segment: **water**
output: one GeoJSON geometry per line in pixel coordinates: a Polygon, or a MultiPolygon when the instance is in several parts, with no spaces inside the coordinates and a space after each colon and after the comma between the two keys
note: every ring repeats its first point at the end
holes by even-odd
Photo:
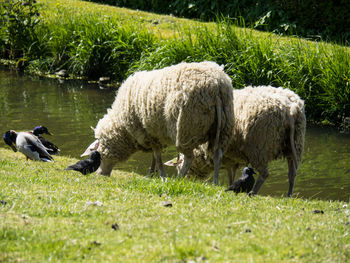
{"type": "MultiPolygon", "coordinates": [[[[13,129],[18,131],[31,129],[39,125],[44,125],[55,135],[51,137],[45,136],[60,147],[62,155],[79,158],[80,155],[94,139],[90,126],[95,127],[98,121],[106,112],[114,100],[115,91],[107,89],[100,90],[96,85],[75,81],[67,81],[61,84],[56,80],[39,79],[20,75],[15,72],[0,68],[0,120],[1,134],[8,130],[13,129]]],[[[307,126],[305,152],[302,165],[298,171],[295,188],[294,195],[298,197],[328,200],[340,200],[349,201],[350,195],[350,134],[340,134],[336,129],[327,127],[307,126]]],[[[281,196],[285,194],[288,188],[287,167],[287,161],[279,160],[270,164],[270,176],[262,187],[259,193],[263,195],[281,196]]],[[[130,158],[128,162],[116,165],[117,169],[146,174],[151,160],[151,155],[146,153],[137,153],[130,158]]],[[[163,157],[164,162],[176,156],[175,150],[171,148],[164,152],[163,157]]],[[[167,174],[175,175],[175,171],[171,168],[167,168],[167,174]]],[[[8,147],[1,139],[0,147],[8,147]]],[[[226,176],[222,175],[223,182],[226,176]]]]}

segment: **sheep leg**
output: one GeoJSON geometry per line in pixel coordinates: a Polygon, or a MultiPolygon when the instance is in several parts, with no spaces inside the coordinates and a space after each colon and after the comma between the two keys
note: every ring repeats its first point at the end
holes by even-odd
{"type": "Polygon", "coordinates": [[[287,196],[290,197],[292,197],[293,190],[295,181],[296,173],[296,169],[295,164],[293,160],[294,159],[288,159],[288,172],[289,184],[289,188],[287,196]]]}
{"type": "Polygon", "coordinates": [[[228,181],[228,186],[231,186],[233,184],[235,175],[233,169],[234,168],[228,168],[226,169],[227,173],[228,181]]]}
{"type": "Polygon", "coordinates": [[[222,151],[221,149],[217,149],[214,154],[213,163],[214,161],[214,177],[213,181],[214,185],[217,185],[218,183],[219,172],[221,164],[222,156],[222,151]]]}
{"type": "Polygon", "coordinates": [[[166,177],[166,174],[164,169],[162,160],[161,155],[161,151],[159,150],[154,150],[154,156],[156,165],[157,164],[159,172],[160,172],[160,177],[166,177]]]}
{"type": "Polygon", "coordinates": [[[256,181],[252,191],[250,192],[249,193],[250,196],[253,195],[257,194],[261,186],[262,186],[269,174],[267,167],[266,169],[262,170],[264,171],[259,171],[259,175],[256,181]]]}
{"type": "Polygon", "coordinates": [[[100,175],[110,176],[112,170],[115,164],[115,162],[114,161],[106,160],[102,159],[101,163],[97,171],[95,172],[100,175]]]}
{"type": "Polygon", "coordinates": [[[156,160],[155,154],[156,153],[152,152],[152,160],[151,165],[149,169],[149,173],[150,175],[154,175],[155,172],[156,160]]]}
{"type": "Polygon", "coordinates": [[[235,165],[235,166],[228,168],[227,169],[227,173],[229,185],[230,187],[233,184],[235,177],[236,170],[238,169],[238,165],[235,165]]]}
{"type": "Polygon", "coordinates": [[[183,164],[181,168],[178,172],[178,176],[183,175],[181,176],[185,177],[188,171],[191,166],[193,158],[194,158],[193,153],[189,154],[184,154],[184,159],[183,164]]]}

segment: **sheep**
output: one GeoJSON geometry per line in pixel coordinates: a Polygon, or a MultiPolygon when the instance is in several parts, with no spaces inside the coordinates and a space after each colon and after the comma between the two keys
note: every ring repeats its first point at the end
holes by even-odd
{"type": "MultiPolygon", "coordinates": [[[[288,169],[289,185],[288,196],[292,196],[295,178],[297,169],[301,163],[304,147],[306,124],[306,119],[304,111],[304,103],[299,96],[289,89],[277,88],[270,86],[261,86],[253,87],[249,86],[240,90],[234,90],[234,115],[231,116],[235,121],[232,138],[226,152],[223,157],[222,164],[226,168],[230,186],[235,178],[235,173],[239,165],[246,165],[249,163],[260,173],[250,194],[257,194],[260,188],[268,176],[268,163],[273,160],[285,157],[288,163],[288,169]]],[[[212,171],[212,166],[211,161],[207,153],[207,145],[204,144],[194,150],[194,158],[191,168],[189,172],[198,176],[206,176],[212,171]]],[[[177,163],[166,162],[166,164],[181,167],[183,159],[182,155],[179,155],[177,163]]]]}
{"type": "Polygon", "coordinates": [[[178,150],[184,154],[184,163],[178,174],[185,176],[191,164],[193,157],[193,149],[201,144],[208,142],[208,152],[214,160],[215,171],[214,184],[217,180],[222,154],[226,149],[234,123],[232,118],[233,112],[233,91],[231,79],[217,63],[207,61],[198,63],[182,63],[158,70],[137,72],[125,80],[118,92],[112,106],[98,123],[94,130],[96,140],[83,155],[87,155],[93,150],[98,150],[102,156],[102,162],[96,173],[109,176],[114,165],[128,159],[130,155],[139,150],[146,151],[152,151],[161,176],[166,176],[161,159],[161,150],[169,145],[175,145],[178,150]]]}

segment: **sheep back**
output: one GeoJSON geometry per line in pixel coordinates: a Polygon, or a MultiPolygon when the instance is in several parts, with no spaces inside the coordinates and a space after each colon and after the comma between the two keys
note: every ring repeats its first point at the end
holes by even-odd
{"type": "MultiPolygon", "coordinates": [[[[291,130],[294,126],[294,144],[296,152],[297,163],[300,164],[304,148],[306,124],[306,119],[304,109],[304,103],[299,96],[289,89],[277,88],[269,86],[261,86],[253,87],[249,86],[240,90],[234,90],[234,115],[231,117],[236,121],[232,131],[232,138],[226,152],[223,157],[223,168],[229,168],[238,165],[245,165],[250,164],[260,172],[265,169],[270,161],[280,158],[287,157],[291,157],[292,153],[290,138],[291,130]]],[[[208,144],[202,144],[194,150],[194,158],[190,172],[200,177],[206,177],[213,169],[212,161],[208,153],[208,144]]]]}
{"type": "MultiPolygon", "coordinates": [[[[292,155],[290,139],[291,129],[295,131],[294,141],[298,163],[301,161],[304,144],[306,120],[304,110],[304,103],[299,96],[289,89],[277,88],[270,86],[249,87],[240,90],[234,90],[234,97],[235,123],[232,142],[228,150],[230,152],[225,156],[232,156],[238,163],[251,163],[253,167],[263,169],[267,168],[267,163],[273,160],[292,155]]],[[[224,164],[228,161],[223,160],[224,164]]]]}
{"type": "Polygon", "coordinates": [[[217,117],[216,107],[218,99],[222,101],[222,114],[219,147],[225,149],[232,135],[233,121],[231,117],[233,113],[233,96],[231,80],[224,72],[222,68],[213,62],[203,62],[199,63],[183,63],[158,70],[137,72],[128,78],[119,89],[115,100],[105,116],[99,121],[95,130],[95,137],[100,140],[99,150],[104,158],[109,158],[119,161],[129,157],[132,152],[140,149],[145,150],[160,149],[168,145],[175,145],[179,151],[187,153],[200,144],[212,140],[215,135],[217,117]]]}

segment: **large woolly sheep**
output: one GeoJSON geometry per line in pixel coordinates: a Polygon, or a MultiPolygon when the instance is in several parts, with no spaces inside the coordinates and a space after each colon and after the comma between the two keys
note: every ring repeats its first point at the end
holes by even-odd
{"type": "MultiPolygon", "coordinates": [[[[223,165],[227,170],[230,186],[233,182],[236,171],[240,165],[246,165],[249,163],[259,172],[259,176],[252,190],[252,194],[256,194],[268,176],[268,163],[273,160],[283,157],[287,159],[289,172],[288,171],[289,183],[288,197],[292,195],[296,173],[296,171],[301,162],[304,146],[306,123],[306,119],[304,111],[304,103],[297,94],[288,89],[276,88],[269,86],[259,86],[257,87],[247,87],[241,90],[234,90],[234,115],[231,117],[235,119],[232,139],[228,148],[223,157],[223,165]]],[[[208,175],[212,170],[211,160],[207,153],[207,145],[205,144],[195,149],[194,156],[190,172],[202,177],[208,175]]],[[[176,164],[180,168],[182,164],[182,155],[176,164]]]]}
{"type": "Polygon", "coordinates": [[[199,63],[183,63],[158,70],[137,72],[131,76],[123,83],[118,92],[115,101],[104,117],[100,119],[95,129],[96,140],[84,154],[88,154],[92,150],[96,149],[102,154],[102,161],[97,173],[109,176],[113,167],[118,162],[127,160],[131,154],[139,150],[148,151],[153,151],[161,176],[165,176],[161,158],[161,150],[168,145],[175,145],[180,152],[184,153],[184,164],[179,173],[185,176],[193,158],[193,149],[201,144],[208,142],[208,152],[214,160],[216,179],[218,175],[221,157],[232,135],[233,123],[233,94],[231,80],[224,72],[222,67],[213,62],[203,62],[199,63]]]}

